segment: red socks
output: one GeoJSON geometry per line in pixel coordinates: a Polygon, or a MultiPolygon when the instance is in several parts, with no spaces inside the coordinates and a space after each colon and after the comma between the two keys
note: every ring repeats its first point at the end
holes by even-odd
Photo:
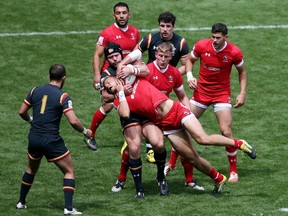
{"type": "Polygon", "coordinates": [[[237,166],[237,149],[232,147],[226,147],[226,151],[230,166],[230,171],[229,169],[230,174],[232,172],[238,173],[237,166]]]}
{"type": "Polygon", "coordinates": [[[177,160],[178,156],[178,153],[172,148],[170,156],[169,163],[173,169],[174,167],[175,169],[177,160]]]}
{"type": "Polygon", "coordinates": [[[188,162],[187,162],[183,156],[180,156],[180,159],[184,169],[185,179],[186,183],[189,183],[193,181],[193,166],[188,162]]]}
{"type": "Polygon", "coordinates": [[[106,114],[101,111],[101,106],[95,113],[92,120],[90,127],[90,129],[92,132],[92,137],[96,136],[95,135],[95,132],[103,120],[106,118],[107,114],[106,114]]]}
{"type": "Polygon", "coordinates": [[[129,169],[128,161],[129,157],[129,152],[125,151],[123,151],[121,161],[121,165],[120,172],[118,176],[118,180],[124,181],[125,183],[126,179],[127,173],[129,169]]]}
{"type": "Polygon", "coordinates": [[[208,175],[209,176],[216,182],[219,183],[222,181],[223,181],[223,175],[221,174],[212,167],[212,169],[208,175]]]}

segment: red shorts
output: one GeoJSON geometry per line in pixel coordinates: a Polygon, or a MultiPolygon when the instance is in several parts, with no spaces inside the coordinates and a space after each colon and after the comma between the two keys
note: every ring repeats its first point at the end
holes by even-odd
{"type": "Polygon", "coordinates": [[[165,131],[176,131],[183,128],[182,123],[185,118],[193,116],[192,112],[185,106],[178,101],[174,102],[172,107],[170,111],[162,118],[156,121],[155,123],[164,133],[165,136],[165,131]]]}
{"type": "Polygon", "coordinates": [[[231,104],[231,95],[229,94],[225,94],[211,95],[207,95],[200,92],[196,90],[195,90],[191,99],[201,104],[206,106],[210,106],[211,104],[220,103],[226,103],[231,104]]]}

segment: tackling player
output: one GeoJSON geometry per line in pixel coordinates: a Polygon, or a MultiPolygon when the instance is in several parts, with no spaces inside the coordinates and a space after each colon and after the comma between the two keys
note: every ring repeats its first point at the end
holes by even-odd
{"type": "Polygon", "coordinates": [[[197,118],[193,115],[189,109],[179,102],[174,102],[156,88],[145,79],[136,78],[133,86],[133,92],[125,97],[121,83],[116,77],[110,76],[104,80],[103,84],[108,93],[116,95],[119,95],[119,99],[116,98],[115,103],[118,107],[118,112],[121,117],[129,116],[132,113],[147,117],[159,127],[168,138],[175,149],[200,171],[207,175],[215,181],[215,186],[213,192],[215,195],[220,194],[223,187],[227,179],[224,175],[215,170],[205,159],[199,156],[190,138],[189,133],[199,144],[206,145],[227,146],[234,147],[241,150],[252,159],[256,159],[256,152],[245,140],[231,139],[224,136],[215,134],[211,135],[206,134],[197,118]]]}
{"type": "MultiPolygon", "coordinates": [[[[155,52],[156,60],[148,64],[147,66],[150,72],[145,78],[153,85],[162,92],[169,97],[170,94],[173,90],[180,102],[189,107],[189,100],[186,94],[183,84],[183,79],[177,68],[169,64],[169,62],[173,57],[175,49],[172,43],[168,42],[163,42],[157,46],[156,53],[155,52]]],[[[183,164],[185,176],[185,186],[190,187],[196,190],[205,190],[193,177],[193,168],[190,163],[186,161],[182,156],[181,158],[181,163],[183,164]]],[[[124,153],[122,156],[122,160],[121,167],[117,182],[115,184],[112,188],[112,192],[119,192],[123,188],[126,178],[125,168],[123,168],[123,164],[128,164],[124,163],[127,159],[124,153]]],[[[120,63],[124,64],[131,61],[129,57],[127,57],[120,63]]]]}

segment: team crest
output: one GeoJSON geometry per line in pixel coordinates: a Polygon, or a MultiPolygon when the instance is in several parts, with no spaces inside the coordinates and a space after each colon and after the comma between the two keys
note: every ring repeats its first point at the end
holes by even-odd
{"type": "Polygon", "coordinates": [[[134,40],[135,40],[135,36],[134,33],[131,33],[131,39],[134,40]]]}
{"type": "Polygon", "coordinates": [[[173,76],[171,75],[168,77],[169,81],[169,82],[173,82],[173,76]]]}
{"type": "Polygon", "coordinates": [[[223,57],[223,62],[228,62],[228,57],[226,56],[223,57]]]}

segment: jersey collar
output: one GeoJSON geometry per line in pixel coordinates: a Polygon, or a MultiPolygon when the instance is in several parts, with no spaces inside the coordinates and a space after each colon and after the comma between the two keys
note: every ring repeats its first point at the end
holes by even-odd
{"type": "Polygon", "coordinates": [[[125,28],[121,28],[116,24],[118,23],[114,23],[114,26],[119,29],[123,31],[124,32],[126,32],[128,29],[128,24],[125,28]]]}

